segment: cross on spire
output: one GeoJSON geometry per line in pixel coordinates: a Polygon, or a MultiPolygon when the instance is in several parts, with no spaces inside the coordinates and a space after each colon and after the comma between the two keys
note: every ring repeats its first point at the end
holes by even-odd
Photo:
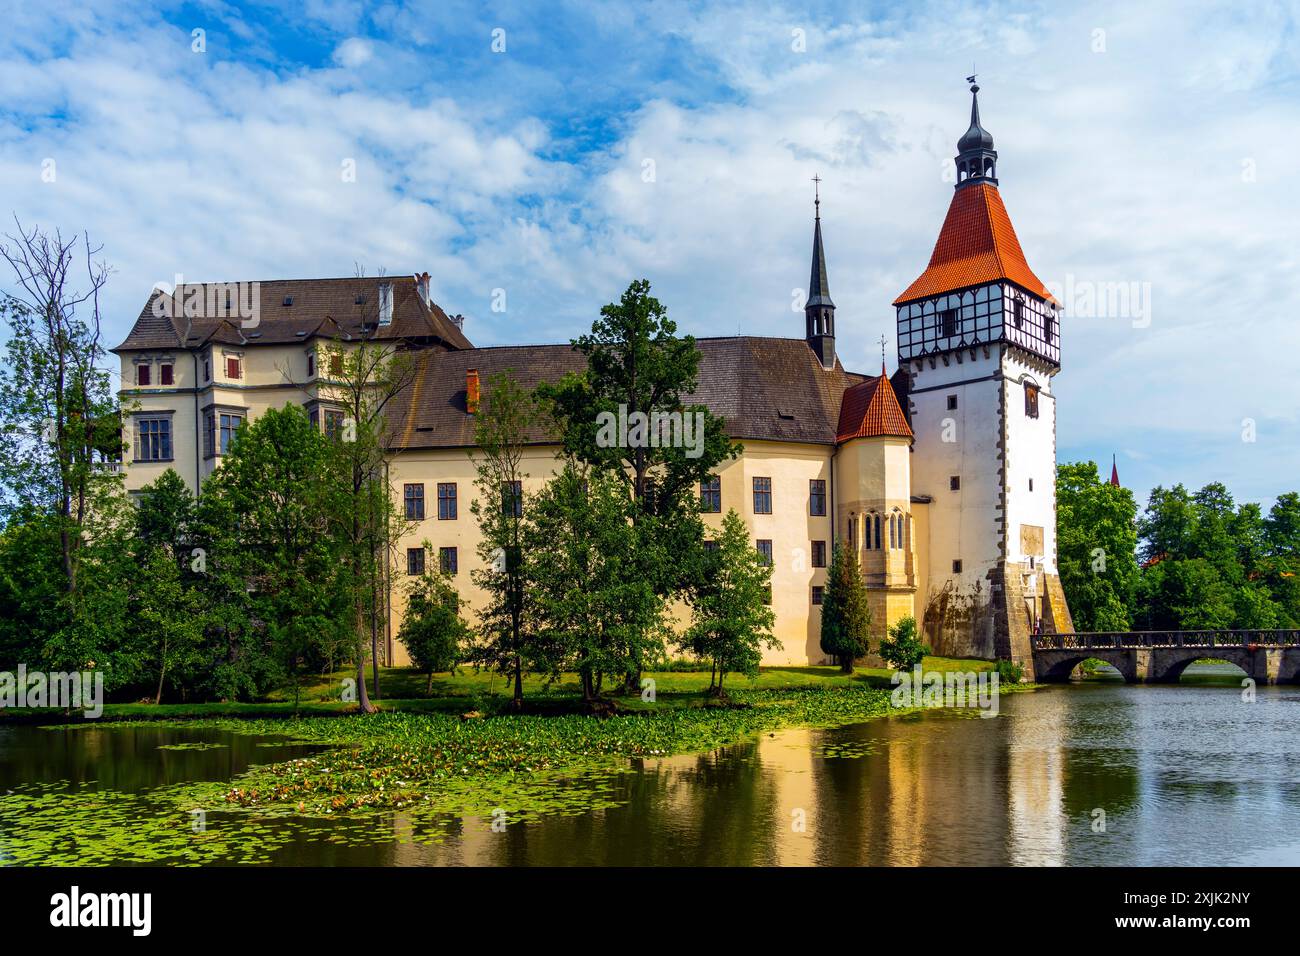
{"type": "Polygon", "coordinates": [[[813,181],[815,185],[815,206],[817,211],[817,215],[819,218],[819,208],[820,204],[819,191],[819,185],[822,180],[819,174],[815,174],[811,181],[813,181]]]}

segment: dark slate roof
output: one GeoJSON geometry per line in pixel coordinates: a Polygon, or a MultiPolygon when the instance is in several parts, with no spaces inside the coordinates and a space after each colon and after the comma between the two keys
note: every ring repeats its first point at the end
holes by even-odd
{"type": "MultiPolygon", "coordinates": [[[[414,276],[372,277],[329,279],[277,280],[259,282],[259,325],[241,330],[238,317],[172,317],[155,315],[154,304],[160,292],[151,294],[129,335],[113,352],[199,347],[213,342],[249,345],[291,343],[317,336],[337,338],[362,335],[364,324],[377,321],[380,282],[393,285],[393,322],[379,328],[374,338],[416,340],[458,349],[472,348],[472,344],[436,303],[426,306],[419,294],[414,276]],[[283,304],[291,296],[292,306],[283,304]]],[[[207,288],[221,283],[186,285],[187,289],[202,285],[206,301],[207,288]]]]}
{"type": "MultiPolygon", "coordinates": [[[[825,371],[816,355],[802,339],[739,336],[696,340],[701,354],[698,388],[684,400],[689,404],[702,404],[725,420],[727,433],[733,438],[835,444],[844,390],[867,377],[845,372],[838,362],[833,370],[825,371]]],[[[421,352],[416,380],[395,403],[391,420],[396,448],[463,447],[473,444],[473,421],[466,409],[466,372],[477,369],[484,392],[489,389],[491,376],[509,369],[520,384],[530,389],[541,381],[556,381],[569,371],[582,371],[586,360],[569,345],[541,345],[421,352]]],[[[540,431],[531,436],[536,443],[549,443],[555,438],[540,431]]]]}

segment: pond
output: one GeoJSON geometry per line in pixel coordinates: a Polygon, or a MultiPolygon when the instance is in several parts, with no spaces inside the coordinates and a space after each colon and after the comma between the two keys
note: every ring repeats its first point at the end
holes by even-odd
{"type": "Polygon", "coordinates": [[[200,825],[185,805],[160,799],[185,782],[229,780],[253,764],[285,760],[312,750],[282,741],[210,731],[100,726],[65,731],[26,726],[0,727],[0,862],[250,862],[286,865],[1151,865],[1300,864],[1300,843],[1289,824],[1300,810],[1300,687],[1261,687],[1249,703],[1235,682],[1204,682],[1218,672],[1200,664],[1201,679],[1167,687],[1091,682],[1003,696],[998,716],[986,719],[962,711],[934,711],[825,730],[788,730],[704,754],[638,762],[631,771],[601,779],[602,808],[524,822],[486,818],[414,819],[395,812],[333,820],[261,816],[205,810],[200,825]],[[141,838],[155,849],[145,860],[138,855],[141,838]]]}

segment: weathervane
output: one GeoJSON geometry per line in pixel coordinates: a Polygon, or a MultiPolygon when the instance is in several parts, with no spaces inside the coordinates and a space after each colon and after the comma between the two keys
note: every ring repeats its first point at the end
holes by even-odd
{"type": "Polygon", "coordinates": [[[880,341],[882,357],[882,370],[884,369],[886,360],[887,338],[883,333],[879,341],[880,341]]]}

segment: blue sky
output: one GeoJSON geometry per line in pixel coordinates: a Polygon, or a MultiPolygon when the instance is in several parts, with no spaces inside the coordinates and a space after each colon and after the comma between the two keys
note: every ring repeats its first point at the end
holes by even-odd
{"type": "Polygon", "coordinates": [[[466,331],[477,344],[568,340],[635,277],[647,276],[683,330],[697,334],[802,335],[792,293],[807,282],[813,174],[823,176],[824,229],[842,358],[851,369],[875,370],[881,334],[893,337],[892,298],[923,269],[952,193],[947,167],[968,115],[964,76],[979,71],[983,119],[997,141],[1002,192],[1032,267],[1050,286],[1135,289],[1142,307],[1098,316],[1065,314],[1062,373],[1057,377],[1059,459],[1118,457],[1122,479],[1143,499],[1154,484],[1224,482],[1240,499],[1265,501],[1300,484],[1300,292],[1297,246],[1300,99],[1296,4],[994,4],[556,3],[131,3],[51,1],[9,9],[0,43],[0,209],[30,224],[90,231],[115,269],[108,298],[109,338],[121,339],[154,283],[181,275],[196,281],[430,271],[439,304],[467,316],[466,331]],[[506,290],[506,312],[491,311],[495,289],[506,290]],[[54,182],[41,180],[45,161],[54,160],[54,182]]]}

